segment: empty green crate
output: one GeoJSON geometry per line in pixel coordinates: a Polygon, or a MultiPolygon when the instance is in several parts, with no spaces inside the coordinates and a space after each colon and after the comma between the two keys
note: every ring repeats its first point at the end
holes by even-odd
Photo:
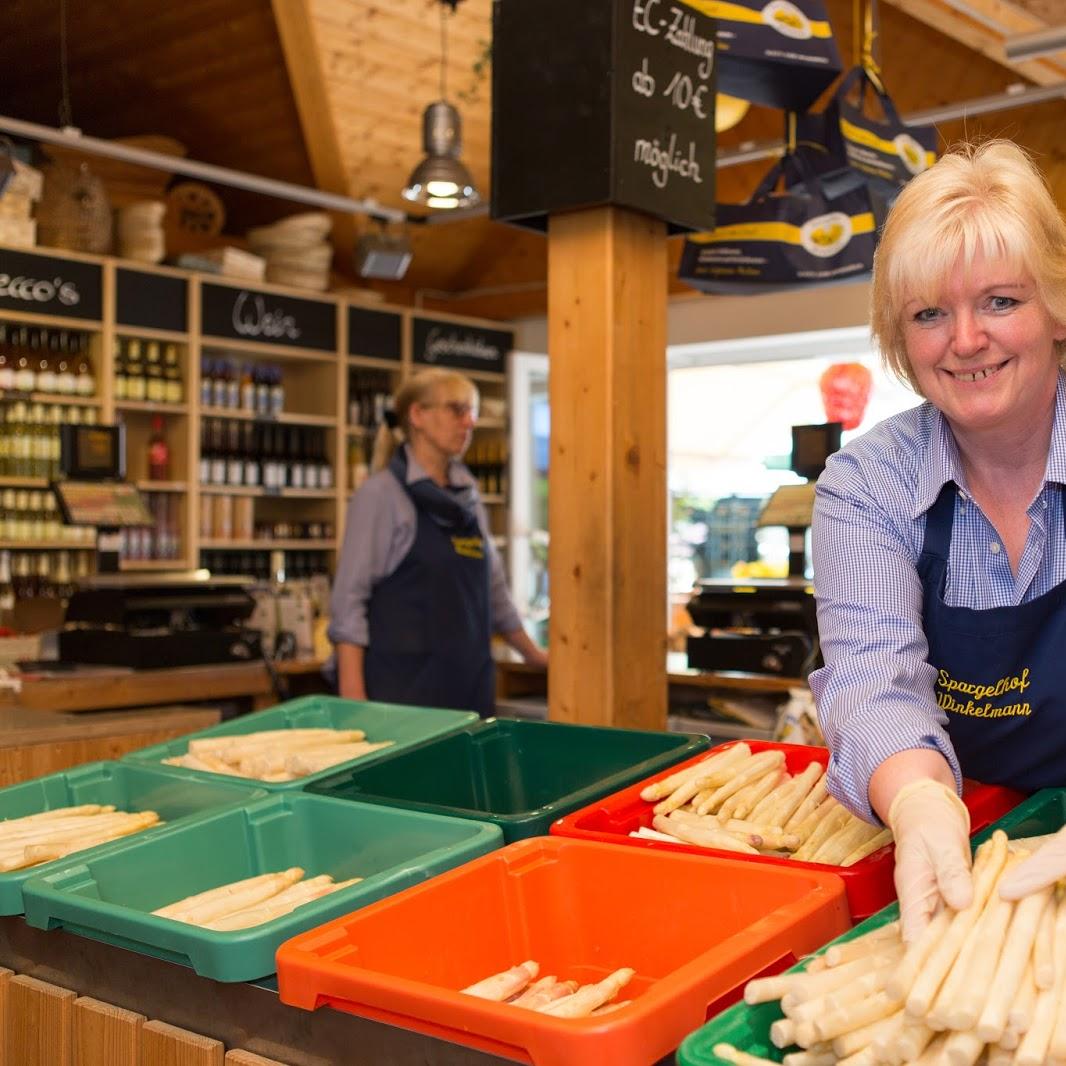
{"type": "MultiPolygon", "coordinates": [[[[713,1053],[714,1046],[720,1043],[729,1043],[746,1052],[778,1062],[782,1061],[786,1053],[772,1045],[769,1034],[772,1023],[784,1016],[777,1001],[753,1006],[739,1003],[723,1012],[686,1038],[679,1049],[677,1060],[679,1066],[728,1066],[727,1062],[713,1053]]],[[[1037,793],[974,837],[971,844],[975,848],[999,828],[1012,838],[1047,834],[1056,831],[1066,823],[1066,790],[1048,789],[1037,793]]],[[[861,936],[898,918],[898,903],[893,903],[831,943],[842,943],[861,936]]],[[[806,964],[801,962],[789,972],[804,970],[806,964]]],[[[827,944],[815,954],[821,954],[831,945],[827,944]]]]}
{"type": "Polygon", "coordinates": [[[387,754],[372,765],[354,765],[310,785],[308,792],[487,821],[500,826],[507,842],[547,833],[554,820],[618,789],[696,754],[710,746],[707,736],[605,728],[556,723],[490,719],[473,723],[445,737],[396,754],[387,754]]]}
{"type": "Polygon", "coordinates": [[[328,696],[310,696],[286,702],[270,709],[241,716],[214,727],[174,740],[134,751],[124,756],[124,761],[152,764],[185,774],[198,780],[246,781],[269,791],[302,790],[308,783],[330,776],[344,766],[369,764],[388,754],[402,750],[414,744],[449,733],[479,719],[477,713],[349,700],[328,696]],[[285,782],[270,782],[171,766],[162,763],[162,759],[187,754],[189,740],[209,737],[238,735],[283,728],[312,728],[363,729],[371,742],[392,741],[390,746],[316,773],[285,782]]]}
{"type": "MultiPolygon", "coordinates": [[[[265,797],[268,793],[251,783],[238,784],[228,779],[193,781],[172,772],[167,767],[155,768],[113,761],[86,764],[70,770],[41,777],[0,790],[0,819],[14,819],[59,808],[91,803],[112,804],[119,810],[130,812],[154,810],[167,825],[144,831],[153,834],[162,833],[190,818],[265,797]]],[[[23,913],[23,885],[29,879],[121,843],[113,841],[63,859],[20,870],[0,874],[0,914],[9,915],[23,913]]]]}
{"type": "Polygon", "coordinates": [[[25,888],[26,921],[41,929],[61,929],[193,968],[198,974],[222,981],[249,981],[275,972],[274,952],[284,940],[502,846],[501,832],[494,826],[288,792],[269,796],[246,806],[197,821],[158,838],[134,840],[112,852],[28,881],[25,888]],[[209,930],[150,914],[168,904],[218,886],[294,866],[303,867],[306,878],[328,873],[338,881],[361,876],[364,880],[256,927],[228,932],[209,930]]]}

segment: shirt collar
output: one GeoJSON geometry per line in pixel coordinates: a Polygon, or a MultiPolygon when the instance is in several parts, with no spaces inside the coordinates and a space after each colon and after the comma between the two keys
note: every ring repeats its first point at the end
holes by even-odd
{"type": "MultiPolygon", "coordinates": [[[[945,418],[938,409],[932,408],[933,420],[929,446],[918,471],[918,486],[912,518],[917,518],[930,508],[947,482],[954,481],[961,489],[966,487],[956,441],[945,418]]],[[[1054,418],[1044,482],[1066,483],[1066,375],[1060,370],[1057,381],[1054,418]]]]}
{"type": "MultiPolygon", "coordinates": [[[[464,488],[474,484],[473,476],[461,461],[453,459],[449,461],[447,473],[448,485],[458,488],[464,488]]],[[[411,448],[404,444],[407,460],[407,476],[406,481],[408,485],[419,480],[431,477],[414,455],[411,448]]]]}

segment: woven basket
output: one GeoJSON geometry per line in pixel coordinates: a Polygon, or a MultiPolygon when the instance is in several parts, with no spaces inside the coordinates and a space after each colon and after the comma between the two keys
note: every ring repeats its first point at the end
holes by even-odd
{"type": "Polygon", "coordinates": [[[112,217],[110,203],[102,181],[83,164],[76,168],[56,163],[45,167],[42,198],[37,208],[38,241],[42,246],[100,254],[109,253],[112,245],[112,217]]]}

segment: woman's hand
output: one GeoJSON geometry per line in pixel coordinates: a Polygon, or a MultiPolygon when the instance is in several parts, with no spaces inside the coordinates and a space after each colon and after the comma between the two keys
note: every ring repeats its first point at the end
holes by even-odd
{"type": "Polygon", "coordinates": [[[1035,893],[1066,877],[1066,827],[1039,847],[1033,854],[1008,872],[999,883],[999,892],[1002,899],[1014,901],[1035,893]]]}
{"type": "Polygon", "coordinates": [[[902,937],[908,944],[916,939],[943,903],[958,911],[972,902],[971,855],[969,841],[970,823],[969,812],[951,787],[928,777],[904,784],[893,800],[888,818],[895,840],[895,883],[899,900],[902,937]]]}

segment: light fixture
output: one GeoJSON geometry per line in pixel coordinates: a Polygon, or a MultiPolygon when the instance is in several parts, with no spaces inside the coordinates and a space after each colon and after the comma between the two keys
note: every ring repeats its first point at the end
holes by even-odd
{"type": "Polygon", "coordinates": [[[1012,61],[1029,60],[1066,51],[1066,26],[1056,26],[1029,33],[1015,35],[1005,39],[1004,44],[1005,56],[1012,61]]]}
{"type": "Polygon", "coordinates": [[[461,120],[457,109],[447,101],[446,84],[447,51],[446,46],[446,7],[452,7],[453,14],[458,0],[439,0],[441,9],[441,98],[427,105],[423,115],[423,148],[426,156],[415,168],[402,192],[404,199],[435,209],[451,209],[471,207],[479,203],[481,199],[470,174],[459,158],[461,150],[461,120]]]}

